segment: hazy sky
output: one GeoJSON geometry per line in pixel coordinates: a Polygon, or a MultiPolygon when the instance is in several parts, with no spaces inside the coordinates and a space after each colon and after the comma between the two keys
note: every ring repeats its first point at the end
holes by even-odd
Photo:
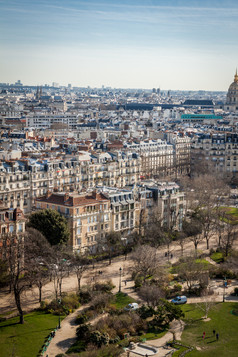
{"type": "Polygon", "coordinates": [[[0,0],[0,82],[14,82],[20,78],[24,84],[41,84],[57,82],[66,86],[69,82],[73,85],[98,87],[102,85],[116,87],[178,89],[226,90],[232,81],[238,62],[238,0],[199,1],[187,0],[150,0],[83,0],[0,0]]]}

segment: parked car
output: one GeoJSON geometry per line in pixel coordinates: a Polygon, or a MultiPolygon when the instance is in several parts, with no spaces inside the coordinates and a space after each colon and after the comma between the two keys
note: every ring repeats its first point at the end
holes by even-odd
{"type": "Polygon", "coordinates": [[[138,309],[139,307],[140,306],[136,303],[129,303],[124,309],[124,310],[129,311],[134,311],[138,309]]]}
{"type": "Polygon", "coordinates": [[[177,297],[171,300],[171,302],[177,305],[182,304],[188,303],[187,302],[187,297],[185,296],[177,296],[177,297]]]}

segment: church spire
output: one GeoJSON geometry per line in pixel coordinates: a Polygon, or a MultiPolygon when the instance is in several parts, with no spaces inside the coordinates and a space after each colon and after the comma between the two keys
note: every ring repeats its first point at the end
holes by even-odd
{"type": "Polygon", "coordinates": [[[236,72],[234,78],[234,82],[238,82],[238,78],[237,69],[236,67],[236,72]]]}

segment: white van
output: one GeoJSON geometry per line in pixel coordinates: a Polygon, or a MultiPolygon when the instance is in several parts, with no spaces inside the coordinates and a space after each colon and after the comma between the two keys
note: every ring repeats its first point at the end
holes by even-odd
{"type": "Polygon", "coordinates": [[[136,303],[130,303],[123,309],[126,311],[134,311],[138,309],[139,307],[140,306],[136,303]]]}
{"type": "Polygon", "coordinates": [[[177,296],[177,297],[171,300],[171,302],[177,305],[179,304],[183,304],[187,303],[187,297],[185,296],[177,296]]]}

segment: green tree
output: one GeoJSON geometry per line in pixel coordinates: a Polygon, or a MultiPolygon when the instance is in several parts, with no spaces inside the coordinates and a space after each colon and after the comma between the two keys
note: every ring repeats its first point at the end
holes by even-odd
{"type": "Polygon", "coordinates": [[[49,209],[45,209],[36,212],[30,215],[29,219],[28,226],[36,229],[42,233],[46,238],[51,245],[64,244],[68,241],[70,234],[67,221],[65,217],[61,216],[57,211],[49,209]]]}

